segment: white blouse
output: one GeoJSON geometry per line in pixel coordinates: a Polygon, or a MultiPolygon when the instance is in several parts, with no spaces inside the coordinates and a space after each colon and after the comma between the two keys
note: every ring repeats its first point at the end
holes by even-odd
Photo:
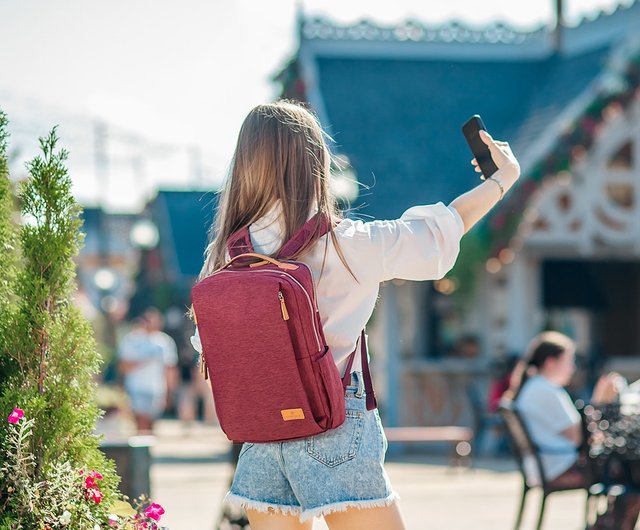
{"type": "MultiPolygon", "coordinates": [[[[325,235],[300,260],[310,267],[315,281],[317,301],[326,340],[341,374],[345,371],[348,355],[354,350],[361,332],[373,312],[378,296],[380,282],[393,279],[420,280],[440,279],[453,267],[459,253],[460,241],[464,233],[464,224],[457,210],[440,202],[432,205],[415,206],[407,210],[398,220],[366,222],[344,218],[334,230],[344,257],[357,279],[357,283],[343,264],[329,235],[325,235]],[[323,271],[320,277],[326,246],[327,252],[323,271]]],[[[249,227],[252,244],[256,252],[269,255],[276,253],[282,243],[282,226],[279,220],[280,206],[278,203],[267,215],[249,227]]],[[[203,351],[197,329],[190,340],[197,352],[203,351]]],[[[352,371],[361,371],[360,355],[355,356],[352,371]]]]}

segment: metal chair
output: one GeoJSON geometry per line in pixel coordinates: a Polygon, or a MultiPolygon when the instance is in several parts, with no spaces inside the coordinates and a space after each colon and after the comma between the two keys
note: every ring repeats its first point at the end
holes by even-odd
{"type": "Polygon", "coordinates": [[[567,491],[584,490],[586,494],[585,519],[585,527],[589,517],[590,498],[591,494],[587,485],[573,486],[559,486],[554,484],[546,479],[541,459],[541,450],[532,440],[525,424],[513,403],[505,401],[501,403],[498,412],[503,420],[506,432],[520,471],[523,482],[523,490],[514,530],[519,530],[521,526],[527,495],[533,489],[539,487],[542,491],[542,497],[536,529],[540,530],[542,527],[547,497],[553,493],[567,491]]]}

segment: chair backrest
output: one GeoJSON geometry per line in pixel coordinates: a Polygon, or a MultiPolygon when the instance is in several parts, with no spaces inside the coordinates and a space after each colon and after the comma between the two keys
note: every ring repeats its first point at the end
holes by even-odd
{"type": "Polygon", "coordinates": [[[524,481],[527,487],[544,486],[545,482],[544,472],[540,456],[540,451],[533,441],[523,420],[512,401],[503,401],[500,404],[498,411],[504,423],[507,435],[524,481]]]}

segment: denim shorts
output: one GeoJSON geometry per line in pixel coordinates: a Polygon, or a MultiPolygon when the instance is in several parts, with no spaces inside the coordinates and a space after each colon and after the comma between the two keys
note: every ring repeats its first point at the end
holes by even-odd
{"type": "Polygon", "coordinates": [[[127,389],[130,402],[130,407],[135,414],[143,415],[155,419],[159,418],[164,411],[166,398],[165,394],[157,392],[147,392],[131,389],[127,389]]]}
{"type": "Polygon", "coordinates": [[[383,466],[387,442],[377,410],[367,411],[361,373],[353,372],[351,384],[346,389],[346,420],[340,427],[308,438],[283,442],[267,443],[244,443],[241,450],[233,482],[226,499],[230,504],[263,512],[274,511],[285,514],[298,515],[301,521],[350,508],[369,508],[387,506],[397,498],[383,466]]]}

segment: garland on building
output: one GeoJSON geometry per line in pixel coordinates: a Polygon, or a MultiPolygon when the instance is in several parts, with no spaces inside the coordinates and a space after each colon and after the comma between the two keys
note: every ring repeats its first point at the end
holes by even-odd
{"type": "Polygon", "coordinates": [[[280,72],[273,76],[272,81],[279,83],[281,85],[280,98],[295,100],[302,102],[306,102],[306,89],[305,84],[300,72],[299,60],[296,56],[290,60],[280,72]]]}
{"type": "Polygon", "coordinates": [[[534,219],[528,211],[534,195],[547,185],[555,181],[557,176],[571,170],[572,166],[584,158],[607,122],[625,112],[633,101],[640,99],[640,54],[636,51],[621,68],[610,67],[602,77],[604,81],[587,107],[562,133],[551,151],[529,171],[521,176],[521,182],[487,218],[470,234],[463,239],[460,256],[449,276],[460,284],[462,296],[472,293],[474,284],[473,279],[478,273],[478,269],[484,265],[489,272],[498,272],[502,266],[511,263],[523,245],[524,240],[531,229],[531,223],[534,219]]]}
{"type": "MultiPolygon", "coordinates": [[[[574,163],[584,158],[607,122],[624,112],[634,100],[640,99],[640,50],[636,49],[603,71],[602,81],[589,105],[560,135],[552,150],[539,160],[533,168],[521,176],[520,183],[505,197],[504,201],[469,234],[462,241],[460,254],[454,269],[446,276],[455,286],[448,289],[449,293],[454,292],[463,299],[474,291],[479,270],[483,267],[494,273],[514,260],[531,228],[527,208],[531,205],[533,197],[544,185],[551,184],[559,174],[569,171],[574,163]]],[[[281,84],[281,97],[306,101],[304,80],[301,75],[298,57],[294,57],[272,80],[281,84]]]]}

